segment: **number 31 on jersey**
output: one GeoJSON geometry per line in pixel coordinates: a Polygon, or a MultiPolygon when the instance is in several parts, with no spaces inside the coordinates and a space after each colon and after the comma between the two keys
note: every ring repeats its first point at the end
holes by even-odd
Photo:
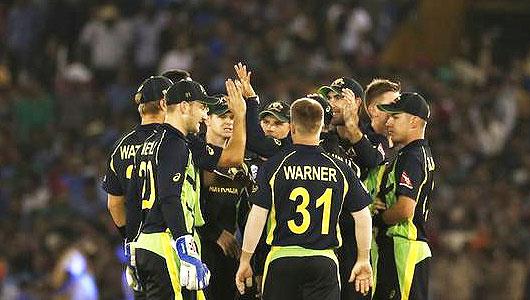
{"type": "MultiPolygon", "coordinates": [[[[288,227],[293,233],[298,234],[302,234],[306,232],[311,222],[311,215],[307,209],[310,202],[310,197],[309,193],[307,189],[303,187],[297,187],[291,191],[289,198],[290,200],[295,201],[300,197],[302,198],[302,202],[296,207],[296,212],[302,214],[302,221],[299,225],[292,219],[288,221],[288,227]]],[[[329,234],[329,227],[331,210],[332,190],[331,188],[327,188],[323,194],[317,199],[315,204],[317,208],[324,205],[323,209],[321,234],[329,234]]]]}

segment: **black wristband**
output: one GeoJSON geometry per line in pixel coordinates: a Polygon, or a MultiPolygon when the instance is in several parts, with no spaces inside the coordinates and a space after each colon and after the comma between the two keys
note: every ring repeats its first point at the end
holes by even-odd
{"type": "Polygon", "coordinates": [[[126,237],[126,225],[122,225],[124,226],[116,226],[119,232],[123,239],[127,238],[126,237]]]}
{"type": "Polygon", "coordinates": [[[383,211],[380,211],[372,217],[372,223],[373,227],[384,228],[385,226],[385,224],[383,220],[382,215],[383,211]]]}
{"type": "Polygon", "coordinates": [[[256,94],[255,96],[245,97],[245,100],[248,101],[257,101],[259,104],[259,98],[256,94]]]}

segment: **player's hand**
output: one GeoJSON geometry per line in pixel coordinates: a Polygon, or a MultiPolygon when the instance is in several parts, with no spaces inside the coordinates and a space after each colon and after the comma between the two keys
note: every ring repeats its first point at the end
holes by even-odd
{"type": "Polygon", "coordinates": [[[201,260],[198,254],[195,242],[191,235],[184,235],[176,239],[173,245],[180,260],[180,282],[181,286],[185,286],[188,290],[198,290],[206,288],[208,286],[210,278],[210,272],[206,265],[201,260]]]}
{"type": "Polygon", "coordinates": [[[225,83],[226,88],[228,97],[227,98],[227,103],[228,107],[232,113],[236,116],[244,116],[246,112],[246,103],[242,95],[242,86],[241,82],[237,81],[233,81],[232,79],[228,79],[225,83]]]}
{"type": "Polygon", "coordinates": [[[236,286],[240,294],[244,294],[245,292],[245,287],[251,287],[252,285],[252,280],[253,272],[249,262],[247,261],[243,261],[243,259],[240,263],[237,273],[235,278],[236,286]]]}
{"type": "Polygon", "coordinates": [[[250,82],[251,80],[251,72],[247,71],[247,67],[243,64],[240,61],[238,64],[234,65],[234,68],[236,72],[242,85],[242,94],[245,98],[254,97],[256,96],[255,92],[250,82]]]}
{"type": "Polygon", "coordinates": [[[369,291],[372,286],[373,282],[373,278],[372,269],[369,261],[357,261],[354,266],[350,277],[349,282],[355,282],[355,287],[356,291],[366,295],[369,291]]]}
{"type": "Polygon", "coordinates": [[[216,242],[221,248],[226,256],[229,256],[235,258],[239,258],[241,253],[241,249],[236,239],[233,234],[226,230],[223,230],[216,242]]]}
{"type": "Polygon", "coordinates": [[[362,102],[356,98],[355,94],[351,90],[346,88],[342,90],[342,94],[345,100],[345,104],[342,108],[343,115],[344,119],[344,126],[346,129],[346,138],[355,143],[362,138],[362,133],[359,128],[359,109],[362,102]]]}

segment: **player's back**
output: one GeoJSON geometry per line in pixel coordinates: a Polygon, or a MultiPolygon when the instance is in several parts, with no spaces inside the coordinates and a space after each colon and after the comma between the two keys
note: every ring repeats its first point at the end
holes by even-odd
{"type": "Polygon", "coordinates": [[[113,148],[109,158],[107,171],[103,180],[103,188],[107,193],[118,196],[125,195],[129,181],[131,177],[134,164],[134,160],[137,152],[147,138],[156,133],[157,129],[160,124],[148,124],[144,125],[138,125],[135,129],[128,133],[117,141],[113,148]]]}
{"type": "Polygon", "coordinates": [[[309,249],[328,249],[340,246],[341,241],[340,230],[337,224],[339,215],[345,204],[348,211],[356,211],[364,208],[369,200],[359,180],[353,173],[350,167],[338,160],[331,157],[320,146],[294,145],[293,147],[267,162],[264,166],[268,178],[271,191],[271,210],[268,230],[267,243],[276,246],[299,246],[309,249]]]}

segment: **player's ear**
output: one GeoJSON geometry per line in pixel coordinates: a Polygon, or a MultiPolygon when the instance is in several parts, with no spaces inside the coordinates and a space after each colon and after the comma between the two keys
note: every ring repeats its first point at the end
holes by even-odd
{"type": "Polygon", "coordinates": [[[165,112],[167,111],[167,103],[165,98],[161,98],[163,99],[159,100],[159,105],[162,111],[165,112]]]}
{"type": "Polygon", "coordinates": [[[179,105],[179,109],[181,113],[190,113],[191,105],[191,103],[186,101],[183,101],[178,104],[179,105]]]}
{"type": "Polygon", "coordinates": [[[419,117],[415,116],[411,116],[409,121],[411,125],[412,130],[413,129],[418,129],[416,128],[420,127],[420,121],[421,119],[419,117]]]}
{"type": "Polygon", "coordinates": [[[206,126],[210,126],[211,122],[212,115],[208,115],[206,119],[204,119],[204,123],[206,126]]]}
{"type": "Polygon", "coordinates": [[[366,110],[369,117],[372,118],[379,113],[379,112],[376,106],[374,105],[376,104],[372,104],[368,106],[367,106],[366,110]]]}
{"type": "Polygon", "coordinates": [[[296,130],[295,126],[292,122],[290,123],[289,124],[291,135],[292,135],[296,134],[296,130]]]}

